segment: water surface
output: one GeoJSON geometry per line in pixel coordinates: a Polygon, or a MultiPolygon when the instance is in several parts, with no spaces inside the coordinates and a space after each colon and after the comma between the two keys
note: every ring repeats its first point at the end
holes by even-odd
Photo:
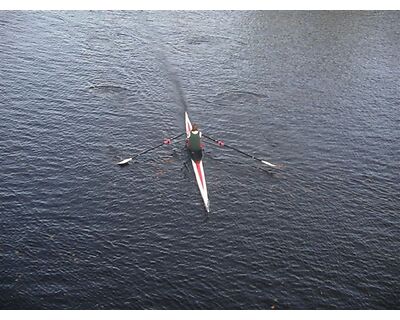
{"type": "Polygon", "coordinates": [[[0,163],[0,308],[5,309],[339,309],[399,309],[400,186],[399,163],[400,14],[396,12],[242,12],[127,12],[20,12],[4,11],[0,13],[0,163]],[[184,165],[188,158],[182,140],[148,154],[122,169],[116,163],[183,131],[183,108],[187,104],[192,121],[199,124],[203,132],[245,151],[286,167],[271,174],[252,160],[207,142],[204,163],[212,211],[207,218],[190,166],[184,165]]]}

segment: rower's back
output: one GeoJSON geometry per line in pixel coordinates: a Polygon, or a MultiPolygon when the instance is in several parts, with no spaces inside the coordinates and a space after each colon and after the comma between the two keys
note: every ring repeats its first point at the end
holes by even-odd
{"type": "Polygon", "coordinates": [[[192,159],[196,161],[197,161],[201,160],[202,156],[201,136],[201,132],[198,129],[197,125],[193,123],[189,138],[188,139],[188,147],[190,151],[192,159]]]}

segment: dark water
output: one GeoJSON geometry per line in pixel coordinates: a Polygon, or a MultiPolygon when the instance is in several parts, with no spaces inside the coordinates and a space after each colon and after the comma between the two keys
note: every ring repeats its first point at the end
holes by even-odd
{"type": "Polygon", "coordinates": [[[143,309],[210,309],[399,308],[400,290],[400,180],[399,176],[400,102],[400,12],[8,12],[0,12],[0,163],[0,308],[143,309]],[[191,169],[185,166],[187,155],[181,141],[144,156],[137,162],[122,168],[114,163],[183,131],[183,109],[186,102],[193,122],[198,122],[204,132],[244,150],[286,167],[272,175],[261,170],[257,163],[207,143],[204,162],[212,211],[207,220],[191,169]]]}

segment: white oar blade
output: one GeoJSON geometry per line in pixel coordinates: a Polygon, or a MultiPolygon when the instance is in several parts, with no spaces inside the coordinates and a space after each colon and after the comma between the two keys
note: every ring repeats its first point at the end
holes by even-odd
{"type": "Polygon", "coordinates": [[[125,159],[117,163],[119,165],[123,165],[127,163],[133,159],[131,158],[127,158],[129,159],[125,159]]]}
{"type": "Polygon", "coordinates": [[[270,163],[264,160],[261,161],[261,162],[267,165],[272,167],[276,167],[277,165],[270,163]]]}

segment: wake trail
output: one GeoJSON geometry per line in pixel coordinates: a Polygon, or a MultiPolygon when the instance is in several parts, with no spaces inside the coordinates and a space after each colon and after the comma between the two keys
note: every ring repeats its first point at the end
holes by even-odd
{"type": "Polygon", "coordinates": [[[177,71],[173,67],[170,63],[164,52],[167,50],[162,46],[160,41],[158,41],[157,44],[159,46],[158,50],[155,50],[155,55],[159,58],[161,66],[164,70],[171,83],[173,84],[173,88],[175,92],[174,98],[176,99],[178,104],[182,106],[184,112],[188,112],[188,104],[185,97],[179,78],[177,71]]]}

